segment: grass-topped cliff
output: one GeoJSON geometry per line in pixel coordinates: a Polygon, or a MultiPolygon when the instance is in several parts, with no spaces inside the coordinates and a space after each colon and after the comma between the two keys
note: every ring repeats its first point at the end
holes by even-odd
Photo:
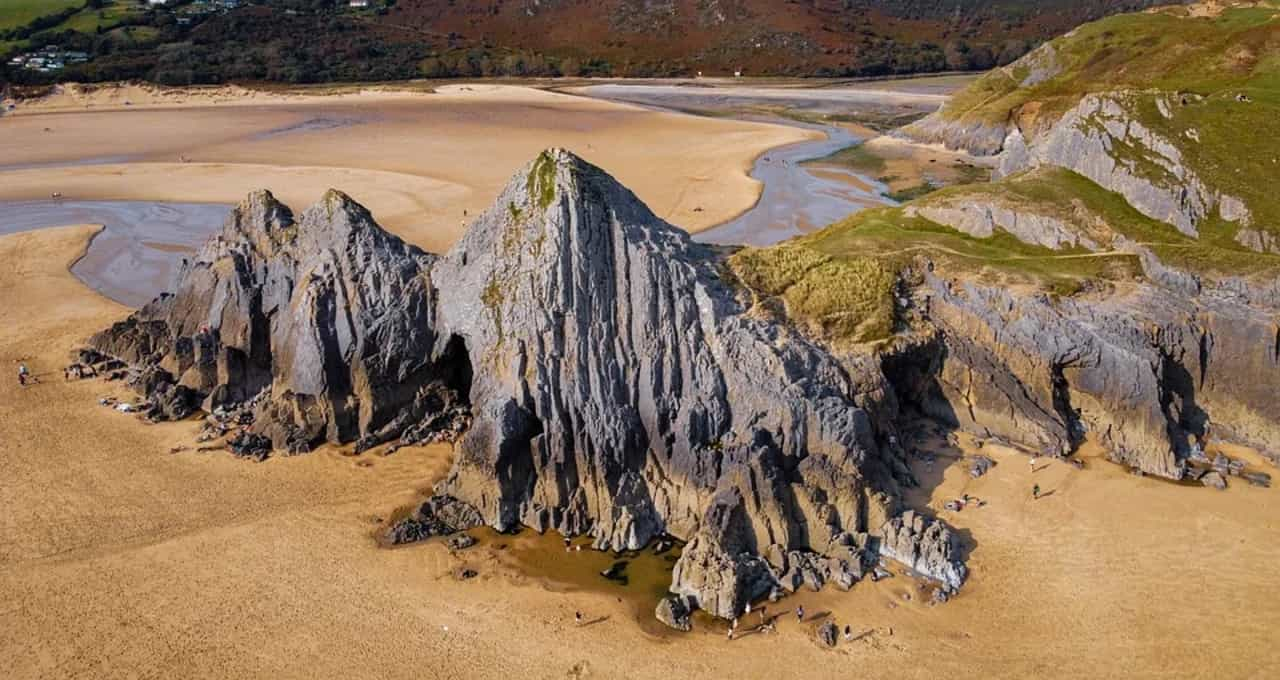
{"type": "Polygon", "coordinates": [[[1112,17],[1080,27],[1009,66],[992,71],[955,96],[941,111],[903,130],[903,135],[979,153],[999,154],[994,180],[949,187],[893,208],[863,212],[816,233],[771,249],[746,251],[733,260],[739,278],[758,295],[785,301],[787,313],[833,338],[860,341],[889,337],[894,326],[892,285],[865,275],[855,277],[857,294],[842,290],[852,271],[902,273],[910,264],[927,260],[941,272],[983,282],[1071,295],[1124,282],[1153,281],[1187,293],[1205,285],[1260,286],[1270,291],[1280,270],[1280,203],[1273,191],[1280,183],[1280,2],[1272,0],[1168,8],[1112,17]],[[829,302],[837,299],[868,316],[834,324],[829,302]],[[785,283],[803,282],[804,288],[773,285],[782,270],[785,283]],[[795,262],[820,262],[794,275],[795,262]]]}

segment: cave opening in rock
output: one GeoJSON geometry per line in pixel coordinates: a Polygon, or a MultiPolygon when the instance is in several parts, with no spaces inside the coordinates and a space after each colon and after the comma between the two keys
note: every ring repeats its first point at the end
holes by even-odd
{"type": "Polygon", "coordinates": [[[461,403],[470,406],[470,394],[474,375],[474,371],[465,339],[454,333],[447,342],[444,349],[435,362],[440,380],[446,387],[455,392],[461,403]]]}

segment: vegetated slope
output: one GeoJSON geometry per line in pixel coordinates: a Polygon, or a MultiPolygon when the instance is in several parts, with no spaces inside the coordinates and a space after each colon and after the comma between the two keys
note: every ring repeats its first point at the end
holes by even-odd
{"type": "Polygon", "coordinates": [[[967,88],[936,114],[906,128],[905,134],[982,154],[1003,152],[1002,173],[1008,174],[1037,165],[1057,165],[1071,169],[1120,194],[1144,214],[1171,223],[1190,236],[1221,234],[1225,228],[1262,251],[1275,249],[1270,230],[1280,228],[1280,205],[1270,197],[1268,185],[1280,174],[1280,153],[1275,142],[1280,132],[1280,22],[1275,2],[1165,9],[1115,17],[1083,27],[1045,45],[1012,66],[997,69],[967,88]]]}
{"type": "Polygon", "coordinates": [[[740,69],[749,75],[873,75],[987,68],[1012,61],[1039,42],[1103,14],[1154,4],[1152,0],[1011,0],[1004,2],[890,2],[886,0],[495,0],[372,0],[368,8],[350,8],[345,0],[259,0],[234,7],[188,4],[138,7],[129,0],[92,0],[92,4],[33,20],[13,14],[13,30],[0,29],[0,54],[54,45],[94,55],[92,62],[45,73],[0,65],[0,78],[22,83],[143,78],[167,84],[215,83],[236,80],[307,82],[443,77],[592,75],[625,76],[728,74],[740,69]]]}
{"type": "Polygon", "coordinates": [[[1089,24],[973,84],[939,112],[901,131],[905,135],[999,157],[994,182],[946,188],[900,207],[864,212],[827,230],[769,249],[743,251],[730,260],[742,281],[756,293],[765,311],[773,310],[827,334],[831,342],[869,340],[866,329],[896,329],[880,336],[885,347],[916,346],[914,359],[889,370],[907,403],[966,428],[1036,447],[1072,449],[1087,436],[1095,436],[1117,461],[1172,478],[1198,473],[1193,461],[1210,435],[1272,451],[1280,437],[1280,411],[1268,395],[1280,388],[1280,203],[1271,190],[1280,180],[1280,12],[1274,2],[1176,8],[1114,17],[1089,24]],[[875,323],[835,325],[824,321],[822,300],[841,296],[833,271],[842,266],[893,271],[901,286],[892,306],[874,305],[875,323]],[[775,271],[805,287],[768,285],[775,271]],[[795,262],[822,263],[796,272],[795,262]],[[913,392],[906,385],[916,378],[924,387],[913,392]]]}
{"type": "MultiPolygon", "coordinates": [[[[1145,0],[1011,0],[1004,2],[957,2],[866,0],[661,0],[543,0],[487,1],[399,0],[385,21],[450,35],[458,46],[486,45],[568,58],[579,68],[596,69],[606,66],[614,75],[658,75],[699,71],[723,75],[739,69],[750,75],[871,75],[901,72],[988,68],[1020,56],[1026,46],[1106,14],[1155,4],[1145,0]]],[[[458,68],[445,54],[446,68],[458,68]]]]}

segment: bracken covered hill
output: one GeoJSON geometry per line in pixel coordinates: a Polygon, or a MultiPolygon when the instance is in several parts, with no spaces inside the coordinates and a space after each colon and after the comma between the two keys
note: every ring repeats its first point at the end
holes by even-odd
{"type": "Polygon", "coordinates": [[[918,0],[907,2],[871,0],[371,0],[367,8],[351,8],[345,0],[257,0],[210,12],[183,5],[137,7],[126,0],[89,0],[89,6],[50,6],[48,15],[32,18],[0,6],[0,56],[53,45],[90,54],[90,61],[49,72],[12,67],[0,59],[0,80],[34,85],[59,80],[90,81],[144,79],[171,85],[241,81],[314,82],[449,77],[522,76],[659,76],[726,75],[740,69],[749,75],[862,76],[991,68],[1012,61],[1042,41],[1102,15],[1153,5],[1153,0],[918,0]]]}
{"type": "Polygon", "coordinates": [[[1031,44],[1107,14],[1156,4],[1147,0],[1006,0],[995,2],[972,0],[787,0],[449,0],[400,0],[386,18],[391,22],[452,35],[459,46],[487,45],[570,58],[583,67],[607,63],[615,75],[653,75],[702,71],[720,74],[741,70],[753,75],[870,75],[899,72],[980,69],[1013,60],[1031,44]]]}

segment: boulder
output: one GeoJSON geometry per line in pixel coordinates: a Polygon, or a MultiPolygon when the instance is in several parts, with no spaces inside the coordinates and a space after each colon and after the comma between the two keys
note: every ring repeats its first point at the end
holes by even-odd
{"type": "Polygon", "coordinates": [[[835,647],[837,643],[839,633],[836,624],[832,621],[828,620],[818,627],[817,632],[818,639],[824,644],[829,647],[835,647]]]}
{"type": "Polygon", "coordinates": [[[995,461],[989,457],[984,455],[978,455],[973,457],[970,466],[969,473],[971,477],[975,479],[984,475],[995,465],[995,461]]]}
{"type": "Polygon", "coordinates": [[[1260,472],[1242,472],[1240,476],[1248,483],[1253,486],[1268,488],[1271,486],[1271,477],[1269,474],[1260,472]]]}
{"type": "Polygon", "coordinates": [[[459,532],[448,537],[446,543],[451,550],[463,550],[473,546],[478,542],[476,538],[465,532],[459,532]]]}
{"type": "Polygon", "coordinates": [[[1199,478],[1199,482],[1205,486],[1220,490],[1224,490],[1228,487],[1225,476],[1217,470],[1210,470],[1199,478]]]}
{"type": "Polygon", "coordinates": [[[674,629],[687,632],[692,629],[691,618],[691,611],[684,597],[672,594],[668,594],[660,600],[655,611],[656,618],[666,625],[674,629]]]}
{"type": "Polygon", "coordinates": [[[959,550],[951,531],[941,520],[928,519],[912,510],[891,519],[883,526],[879,554],[901,563],[920,575],[939,582],[948,589],[954,591],[959,589],[968,573],[959,556],[959,550]]]}
{"type": "MultiPolygon", "coordinates": [[[[445,496],[435,496],[428,500],[411,515],[396,522],[389,528],[384,537],[389,544],[396,545],[414,542],[437,536],[452,536],[473,538],[461,532],[482,525],[483,521],[475,509],[456,499],[445,496]]],[[[466,541],[459,537],[458,541],[466,541]]]]}

